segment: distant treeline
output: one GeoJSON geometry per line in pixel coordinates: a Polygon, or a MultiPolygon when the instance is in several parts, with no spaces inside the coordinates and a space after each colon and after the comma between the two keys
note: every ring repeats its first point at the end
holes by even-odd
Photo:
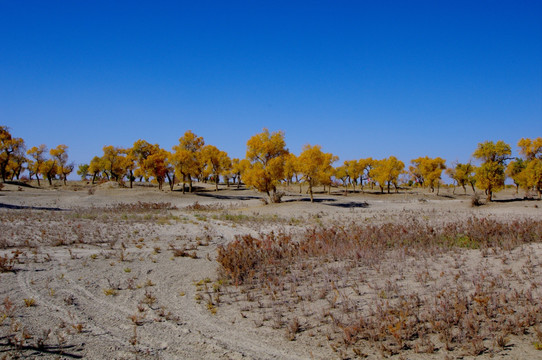
{"type": "MultiPolygon", "coordinates": [[[[522,188],[527,192],[536,191],[540,199],[542,191],[542,138],[531,139],[523,138],[518,142],[519,156],[512,157],[511,146],[501,141],[479,143],[473,155],[480,165],[470,163],[453,163],[447,166],[445,159],[424,157],[412,159],[407,170],[404,163],[393,156],[383,159],[364,158],[357,160],[346,160],[341,165],[333,166],[340,159],[333,154],[323,152],[320,145],[305,145],[301,153],[297,156],[287,150],[283,131],[271,132],[266,129],[253,136],[247,141],[247,150],[245,159],[230,158],[226,152],[206,143],[203,138],[188,130],[170,151],[141,139],[136,141],[131,148],[104,146],[102,156],[96,156],[87,164],[78,165],[77,173],[82,179],[92,181],[103,180],[127,182],[131,188],[135,180],[156,182],[161,190],[166,180],[172,191],[175,184],[182,182],[183,193],[187,190],[191,192],[193,181],[214,182],[217,191],[220,179],[229,186],[230,182],[239,186],[241,182],[266,194],[271,202],[280,202],[281,193],[277,191],[277,186],[282,183],[307,184],[313,201],[313,187],[319,185],[330,190],[334,186],[364,190],[364,186],[378,187],[381,192],[395,190],[402,184],[427,188],[432,192],[439,189],[443,170],[453,181],[455,186],[461,186],[466,193],[467,187],[483,189],[491,202],[493,193],[503,188],[506,177],[511,178],[517,189],[522,188]]],[[[35,178],[41,187],[40,176],[51,184],[53,179],[59,178],[65,182],[76,166],[68,161],[68,147],[62,144],[49,150],[44,144],[26,150],[24,139],[13,137],[6,126],[0,126],[0,169],[2,180],[26,179],[21,175],[27,171],[29,180],[35,178]]]]}

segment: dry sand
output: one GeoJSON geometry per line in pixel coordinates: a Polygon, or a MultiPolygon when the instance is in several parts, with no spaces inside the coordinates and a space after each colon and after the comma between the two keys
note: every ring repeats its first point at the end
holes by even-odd
{"type": "MultiPolygon", "coordinates": [[[[333,350],[322,336],[300,335],[294,342],[284,337],[284,331],[258,322],[259,312],[244,308],[246,304],[231,302],[210,310],[199,296],[198,285],[217,278],[217,246],[230,242],[238,235],[277,231],[301,231],[308,226],[341,222],[392,221],[408,214],[436,224],[455,219],[465,219],[474,216],[504,220],[542,217],[541,201],[511,201],[520,197],[511,190],[497,194],[497,202],[477,208],[470,207],[470,195],[453,195],[451,189],[443,189],[440,197],[420,189],[396,194],[358,193],[345,196],[338,190],[332,195],[320,193],[313,204],[293,187],[281,204],[263,205],[260,194],[244,189],[224,188],[217,192],[205,187],[195,194],[183,194],[179,191],[160,191],[154,187],[136,185],[135,189],[117,188],[108,184],[93,187],[94,193],[89,192],[90,185],[78,184],[43,189],[6,185],[0,192],[0,255],[18,258],[12,271],[0,273],[0,334],[0,358],[58,358],[121,359],[145,358],[168,359],[311,359],[339,358],[345,355],[333,350]],[[170,209],[151,211],[124,208],[115,204],[139,203],[170,203],[170,209]],[[174,256],[172,248],[185,250],[189,256],[174,256]],[[14,309],[9,312],[9,302],[13,303],[14,309]]],[[[534,350],[532,335],[512,338],[510,345],[501,353],[487,352],[481,357],[517,359],[542,357],[542,352],[534,350]]],[[[460,351],[445,353],[441,351],[433,354],[395,354],[395,358],[470,358],[460,351]]],[[[541,245],[535,243],[529,250],[533,255],[536,281],[542,286],[541,245]]],[[[481,253],[474,250],[464,255],[469,265],[482,261],[481,253]]],[[[361,357],[380,358],[384,354],[367,350],[361,357]]],[[[519,255],[511,268],[520,268],[523,260],[519,255]]]]}

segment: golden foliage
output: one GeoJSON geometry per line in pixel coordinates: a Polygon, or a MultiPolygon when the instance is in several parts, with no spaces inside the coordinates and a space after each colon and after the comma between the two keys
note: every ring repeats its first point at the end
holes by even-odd
{"type": "Polygon", "coordinates": [[[332,167],[332,163],[338,160],[338,157],[334,156],[330,153],[325,153],[321,151],[321,146],[317,145],[312,146],[308,144],[303,147],[303,150],[298,159],[299,172],[303,175],[303,179],[309,186],[309,190],[311,201],[312,203],[314,201],[313,194],[313,186],[318,185],[324,178],[325,180],[332,167]]]}
{"type": "Polygon", "coordinates": [[[398,189],[398,181],[399,177],[404,171],[404,163],[396,158],[395,156],[391,156],[388,158],[374,161],[374,166],[370,173],[370,175],[374,181],[378,183],[382,193],[384,190],[384,186],[387,186],[387,192],[390,193],[390,185],[394,185],[396,193],[398,189]]]}
{"type": "Polygon", "coordinates": [[[474,157],[483,161],[483,163],[477,169],[476,174],[477,186],[486,191],[488,201],[491,201],[493,193],[503,188],[504,187],[505,173],[505,162],[511,154],[511,149],[509,145],[500,140],[495,143],[491,141],[488,141],[478,144],[478,147],[473,154],[474,157]]]}
{"type": "Polygon", "coordinates": [[[264,192],[268,195],[271,202],[278,202],[281,200],[277,196],[276,187],[280,181],[284,178],[284,168],[286,156],[289,152],[285,146],[284,133],[281,131],[271,133],[265,128],[262,133],[257,134],[253,136],[248,140],[246,157],[250,161],[250,165],[245,171],[243,175],[244,182],[249,186],[253,187],[259,191],[264,192]]]}
{"type": "Polygon", "coordinates": [[[416,159],[411,160],[412,166],[409,167],[409,171],[414,181],[418,183],[423,187],[429,187],[433,193],[435,187],[439,182],[441,178],[442,171],[446,168],[445,164],[445,160],[439,157],[435,158],[430,158],[426,156],[424,157],[420,157],[416,159]]]}

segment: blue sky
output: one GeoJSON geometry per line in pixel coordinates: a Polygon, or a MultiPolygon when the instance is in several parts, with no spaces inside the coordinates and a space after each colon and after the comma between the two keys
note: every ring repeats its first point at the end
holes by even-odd
{"type": "Polygon", "coordinates": [[[440,156],[449,161],[468,161],[478,142],[503,139],[515,149],[519,138],[542,136],[542,1],[240,1],[20,1],[0,0],[0,125],[7,125],[15,136],[24,138],[28,147],[44,143],[51,148],[61,143],[68,144],[70,159],[79,165],[102,153],[103,145],[129,146],[141,138],[170,150],[188,128],[234,157],[244,157],[248,138],[264,128],[284,131],[289,149],[298,155],[304,143],[318,144],[343,160],[394,155],[406,162],[420,156],[440,156]]]}

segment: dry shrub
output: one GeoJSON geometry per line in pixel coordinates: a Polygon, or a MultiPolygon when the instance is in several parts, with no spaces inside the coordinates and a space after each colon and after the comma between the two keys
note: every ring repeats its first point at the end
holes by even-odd
{"type": "Polygon", "coordinates": [[[483,203],[481,200],[479,195],[477,194],[473,194],[471,198],[471,207],[478,207],[484,204],[483,203]]]}
{"type": "Polygon", "coordinates": [[[104,211],[116,213],[119,212],[125,212],[138,213],[151,211],[162,210],[176,210],[177,207],[168,202],[166,203],[161,203],[143,202],[139,201],[136,203],[121,203],[114,205],[109,206],[102,209],[104,211]]]}
{"type": "Polygon", "coordinates": [[[185,207],[186,210],[193,211],[216,211],[223,210],[225,209],[224,205],[220,204],[208,204],[204,205],[199,203],[198,201],[197,201],[192,204],[185,207]]]}
{"type": "MultiPolygon", "coordinates": [[[[241,289],[231,298],[243,302],[243,297],[262,304],[266,301],[273,303],[273,311],[280,313],[311,308],[310,302],[324,306],[320,314],[309,314],[302,319],[305,326],[301,330],[298,318],[292,319],[286,330],[287,339],[293,340],[305,329],[325,328],[317,331],[327,335],[332,347],[350,349],[365,345],[391,355],[410,349],[431,353],[442,348],[451,351],[458,350],[473,355],[483,354],[492,346],[498,350],[506,346],[508,334],[516,335],[528,333],[542,322],[542,302],[538,291],[485,268],[469,269],[459,263],[457,276],[444,277],[428,273],[429,280],[420,278],[417,288],[402,288],[396,282],[405,275],[414,278],[417,271],[407,266],[419,266],[430,258],[434,261],[448,252],[453,260],[457,254],[475,249],[481,254],[492,252],[504,256],[517,246],[542,240],[542,220],[521,220],[504,222],[483,218],[473,218],[466,221],[452,222],[436,227],[414,220],[365,226],[354,224],[311,229],[296,237],[282,232],[255,237],[247,235],[236,238],[233,242],[218,248],[219,272],[241,289]],[[355,289],[360,284],[365,287],[365,295],[355,289]],[[379,278],[389,279],[379,285],[373,281],[379,278]],[[373,273],[371,280],[366,280],[366,273],[373,273]],[[367,288],[372,289],[372,295],[367,295],[367,288]]],[[[225,294],[237,292],[228,289],[225,294]]]]}
{"type": "Polygon", "coordinates": [[[0,256],[0,272],[8,272],[13,271],[15,263],[15,259],[6,255],[2,256],[0,256]]]}
{"type": "Polygon", "coordinates": [[[329,261],[344,260],[354,260],[359,264],[370,264],[382,258],[388,250],[407,247],[410,251],[440,247],[486,248],[497,247],[511,249],[521,244],[539,241],[542,237],[542,221],[526,220],[518,220],[506,223],[484,218],[473,218],[463,222],[448,223],[438,229],[415,220],[401,224],[387,223],[379,225],[362,226],[353,224],[343,227],[316,228],[307,230],[297,242],[287,233],[271,233],[258,238],[248,235],[240,236],[225,246],[219,246],[217,260],[221,267],[222,272],[236,284],[241,284],[258,275],[258,279],[281,273],[280,267],[286,267],[293,262],[316,258],[329,261]]]}
{"type": "Polygon", "coordinates": [[[24,253],[18,250],[14,250],[13,252],[12,250],[12,256],[8,256],[7,254],[3,255],[4,256],[0,255],[0,273],[3,272],[8,272],[15,271],[14,269],[15,265],[19,262],[19,256],[24,253]]]}

